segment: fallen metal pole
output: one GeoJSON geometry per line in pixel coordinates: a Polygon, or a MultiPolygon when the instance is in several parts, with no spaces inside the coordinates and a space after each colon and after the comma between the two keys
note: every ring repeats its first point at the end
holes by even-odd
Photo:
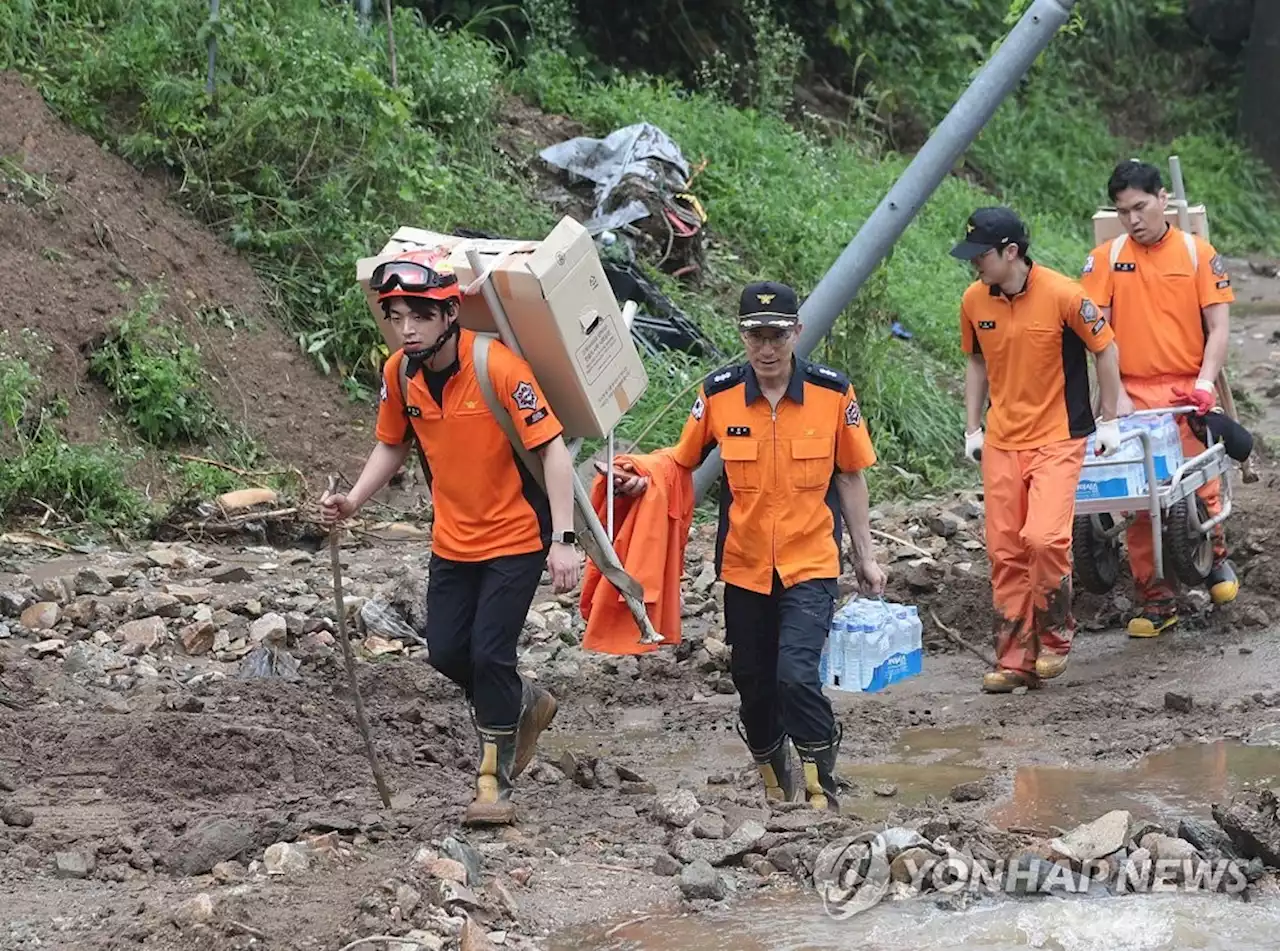
{"type": "MultiPolygon", "coordinates": [[[[975,138],[1066,21],[1078,0],[1035,0],[957,102],[801,307],[800,316],[804,327],[796,349],[798,356],[806,357],[831,330],[839,316],[975,138]]],[[[722,471],[719,449],[713,451],[694,474],[696,498],[701,499],[722,471]]],[[[939,249],[943,261],[946,249],[939,249]]]]}
{"type": "MultiPolygon", "coordinates": [[[[620,592],[640,630],[640,644],[662,643],[666,638],[654,628],[645,607],[643,587],[626,573],[607,533],[595,511],[589,493],[575,470],[573,475],[575,503],[578,515],[587,529],[580,541],[584,549],[604,575],[620,592]]],[[[476,280],[480,281],[481,292],[497,326],[500,338],[505,345],[522,358],[523,352],[515,335],[493,282],[489,278],[478,252],[470,246],[466,251],[466,256],[476,280]]],[[[576,454],[576,449],[571,449],[571,455],[576,454]]]]}

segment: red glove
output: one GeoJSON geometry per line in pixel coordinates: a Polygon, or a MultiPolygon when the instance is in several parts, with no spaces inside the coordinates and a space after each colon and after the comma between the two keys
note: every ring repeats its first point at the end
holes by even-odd
{"type": "Polygon", "coordinates": [[[1215,397],[1212,389],[1205,389],[1198,386],[1189,394],[1179,389],[1173,389],[1173,395],[1181,404],[1194,406],[1197,416],[1204,416],[1212,410],[1215,404],[1215,397]]]}

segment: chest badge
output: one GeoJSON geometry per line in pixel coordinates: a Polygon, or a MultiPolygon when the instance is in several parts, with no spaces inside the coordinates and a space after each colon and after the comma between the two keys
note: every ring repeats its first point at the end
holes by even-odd
{"type": "Polygon", "coordinates": [[[1117,272],[1136,272],[1136,262],[1117,262],[1114,266],[1114,270],[1117,272]]]}
{"type": "Polygon", "coordinates": [[[410,405],[411,406],[406,407],[406,411],[409,416],[415,418],[421,418],[421,410],[419,407],[410,405]]]}
{"type": "Polygon", "coordinates": [[[464,402],[467,409],[474,409],[477,405],[476,401],[468,400],[464,402]]]}
{"type": "Polygon", "coordinates": [[[978,322],[978,328],[981,330],[992,330],[996,329],[996,321],[992,320],[984,320],[978,322]]]}
{"type": "Polygon", "coordinates": [[[729,426],[727,429],[727,435],[732,436],[738,436],[742,437],[750,435],[750,427],[744,426],[729,426]]]}

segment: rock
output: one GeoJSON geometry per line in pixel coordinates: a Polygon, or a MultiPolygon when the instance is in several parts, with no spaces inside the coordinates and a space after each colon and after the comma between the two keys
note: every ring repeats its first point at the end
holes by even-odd
{"type": "Polygon", "coordinates": [[[63,578],[53,578],[42,583],[36,587],[36,598],[42,602],[52,602],[60,605],[68,603],[76,596],[73,585],[63,578]]]}
{"type": "Polygon", "coordinates": [[[201,604],[210,600],[211,592],[206,588],[191,587],[175,584],[165,585],[164,591],[177,599],[179,603],[189,606],[201,604]]]}
{"type": "Polygon", "coordinates": [[[980,801],[987,796],[987,785],[981,781],[970,781],[960,783],[951,788],[950,795],[951,799],[957,802],[973,802],[980,801]]]}
{"type": "Polygon", "coordinates": [[[177,598],[164,592],[145,592],[137,599],[134,609],[134,617],[139,618],[150,618],[154,617],[173,618],[181,617],[181,605],[177,598]]]}
{"type": "Polygon", "coordinates": [[[469,883],[469,876],[466,868],[462,863],[452,859],[440,858],[434,860],[426,866],[426,873],[432,877],[465,885],[469,883]]]}
{"type": "Polygon", "coordinates": [[[1141,893],[1146,891],[1146,886],[1150,883],[1152,868],[1152,857],[1150,852],[1143,848],[1138,848],[1129,853],[1123,863],[1118,865],[1120,872],[1120,882],[1119,893],[1132,889],[1141,893]]]}
{"type": "Polygon", "coordinates": [[[958,515],[948,511],[938,514],[929,521],[929,529],[935,536],[948,539],[954,537],[965,525],[965,519],[958,515]]]}
{"type": "Polygon", "coordinates": [[[5,616],[13,618],[19,618],[32,599],[23,593],[11,591],[0,592],[0,612],[5,616]]]}
{"type": "Polygon", "coordinates": [[[166,865],[169,869],[180,875],[191,876],[208,873],[216,864],[239,858],[243,855],[256,849],[258,841],[255,829],[240,820],[223,818],[204,821],[187,830],[171,847],[166,865]]]}
{"type": "Polygon", "coordinates": [[[30,654],[37,658],[43,658],[57,655],[66,647],[66,640],[59,638],[51,638],[28,645],[27,649],[30,654]]]}
{"type": "Polygon", "coordinates": [[[620,780],[617,769],[603,759],[597,759],[594,764],[593,771],[597,787],[604,789],[617,789],[620,785],[620,780]]]}
{"type": "Polygon", "coordinates": [[[181,630],[180,637],[185,651],[191,656],[207,653],[212,650],[217,632],[217,627],[210,621],[192,623],[181,630]]]}
{"type": "Polygon", "coordinates": [[[1191,713],[1193,709],[1193,699],[1190,694],[1174,692],[1166,692],[1164,699],[1164,705],[1165,709],[1181,713],[1191,713]]]}
{"type": "Polygon", "coordinates": [[[873,789],[873,794],[879,797],[886,798],[892,798],[898,794],[898,785],[891,783],[877,784],[873,789]]]}
{"type": "Polygon", "coordinates": [[[67,606],[63,612],[63,619],[68,621],[76,627],[88,629],[92,628],[98,613],[98,602],[91,598],[77,600],[67,606]]]}
{"type": "Polygon", "coordinates": [[[724,817],[713,813],[703,812],[696,817],[690,826],[690,830],[695,837],[704,839],[719,840],[726,837],[728,831],[724,817]]]}
{"type": "Polygon", "coordinates": [[[86,595],[105,596],[112,593],[114,587],[110,581],[93,569],[87,567],[80,570],[74,578],[74,587],[79,594],[86,595]]]}
{"type": "Polygon", "coordinates": [[[402,884],[397,887],[395,895],[396,904],[404,917],[411,917],[420,904],[422,899],[420,893],[407,884],[402,884]]]}
{"type": "Polygon", "coordinates": [[[34,823],[34,816],[29,810],[16,804],[7,804],[0,807],[0,822],[7,826],[21,828],[31,827],[34,823]]]}
{"type": "Polygon", "coordinates": [[[630,796],[649,796],[656,795],[657,791],[655,784],[647,782],[633,782],[625,781],[621,783],[619,791],[621,795],[630,796]]]}
{"type": "Polygon", "coordinates": [[[930,842],[913,830],[901,827],[894,827],[878,833],[884,846],[886,857],[891,860],[903,851],[914,848],[930,848],[930,842]]]}
{"type": "Polygon", "coordinates": [[[212,575],[211,579],[214,583],[225,584],[239,584],[248,583],[253,580],[253,575],[249,570],[241,566],[235,566],[220,570],[212,575]]]}
{"type": "Polygon", "coordinates": [[[483,861],[479,853],[469,845],[453,837],[448,837],[441,844],[441,848],[446,856],[461,863],[467,869],[467,880],[465,884],[472,886],[479,885],[482,873],[483,861]]]}
{"type": "Polygon", "coordinates": [[[768,849],[765,856],[768,862],[774,867],[789,874],[794,874],[800,866],[800,855],[802,848],[798,843],[787,843],[768,849]]]}
{"type": "Polygon", "coordinates": [[[0,792],[14,792],[19,788],[16,778],[10,773],[0,769],[0,792]]]}
{"type": "Polygon", "coordinates": [[[176,908],[173,916],[175,923],[181,926],[186,925],[206,923],[213,918],[215,910],[214,899],[207,893],[201,893],[183,902],[176,908]]]}
{"type": "Polygon", "coordinates": [[[1280,821],[1277,817],[1280,807],[1276,790],[1262,789],[1243,792],[1234,797],[1228,806],[1212,805],[1212,817],[1226,833],[1240,856],[1246,859],[1259,858],[1270,867],[1280,867],[1280,821]]]}
{"type": "Polygon", "coordinates": [[[700,860],[717,867],[726,865],[740,858],[754,847],[766,833],[764,825],[754,820],[747,820],[740,825],[727,840],[704,840],[691,837],[681,839],[675,845],[672,851],[677,858],[686,863],[696,862],[700,860]]]}
{"type": "Polygon", "coordinates": [[[567,778],[564,772],[556,766],[546,762],[537,762],[529,769],[529,775],[534,781],[546,784],[557,784],[565,782],[567,778]]]}
{"type": "Polygon", "coordinates": [[[309,869],[313,853],[309,847],[296,843],[278,842],[266,848],[263,860],[268,875],[283,875],[291,873],[305,872],[309,869]]]}
{"type": "Polygon", "coordinates": [[[1194,818],[1185,818],[1180,823],[1178,829],[1178,837],[1192,844],[1201,854],[1211,858],[1237,858],[1237,853],[1229,837],[1223,830],[1218,827],[1194,818]]]}
{"type": "Polygon", "coordinates": [[[903,850],[892,860],[890,870],[892,881],[917,885],[927,877],[938,861],[938,857],[926,848],[916,847],[903,850]]]}
{"type": "Polygon", "coordinates": [[[716,571],[714,563],[710,562],[705,562],[702,566],[699,572],[692,582],[692,588],[695,592],[705,595],[712,587],[716,581],[716,571]]]}
{"type": "Polygon", "coordinates": [[[683,867],[680,862],[668,853],[663,852],[656,856],[652,870],[653,874],[663,877],[672,877],[680,873],[683,867]]]}
{"type": "Polygon", "coordinates": [[[61,617],[61,610],[58,604],[50,601],[42,601],[34,604],[22,611],[19,619],[22,626],[31,631],[41,631],[54,629],[61,617]]]}
{"type": "Polygon", "coordinates": [[[1080,862],[1090,861],[1112,854],[1125,846],[1131,818],[1127,811],[1115,810],[1104,815],[1091,823],[1080,825],[1065,837],[1053,840],[1048,844],[1055,854],[1080,862]]]}
{"type": "Polygon", "coordinates": [[[246,868],[239,862],[220,862],[215,865],[211,871],[214,878],[222,884],[232,884],[243,880],[246,875],[246,868]]]}
{"type": "Polygon", "coordinates": [[[591,789],[596,787],[596,778],[590,759],[582,758],[572,751],[567,750],[562,753],[559,766],[569,780],[583,788],[591,789]]]}
{"type": "Polygon", "coordinates": [[[87,879],[96,867],[93,857],[79,852],[59,852],[54,855],[55,869],[55,877],[66,879],[87,879]]]}
{"type": "Polygon", "coordinates": [[[485,932],[468,916],[463,924],[459,938],[459,951],[496,951],[494,944],[490,941],[485,932]]]}
{"type": "Polygon", "coordinates": [[[115,635],[115,640],[123,644],[124,653],[134,656],[138,656],[154,648],[166,638],[167,630],[164,621],[159,617],[148,617],[127,622],[118,629],[115,635]]]}
{"type": "Polygon", "coordinates": [[[839,821],[839,817],[833,814],[819,812],[808,807],[804,809],[783,813],[774,813],[768,817],[766,828],[769,833],[776,833],[802,832],[834,824],[839,821]]]}
{"type": "Polygon", "coordinates": [[[689,825],[700,812],[701,807],[693,793],[683,788],[658,798],[653,807],[652,815],[655,820],[663,824],[677,828],[683,828],[689,825]]]}
{"type": "Polygon", "coordinates": [[[720,875],[705,861],[698,859],[681,870],[679,881],[679,886],[684,897],[689,900],[722,900],[726,894],[726,886],[720,875]]]}
{"type": "Polygon", "coordinates": [[[287,640],[287,623],[284,617],[274,612],[265,614],[251,623],[249,629],[249,642],[254,645],[264,644],[268,646],[283,646],[287,640]]]}

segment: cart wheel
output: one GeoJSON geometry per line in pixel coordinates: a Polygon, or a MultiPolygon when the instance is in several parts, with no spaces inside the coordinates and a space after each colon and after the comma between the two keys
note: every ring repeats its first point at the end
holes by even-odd
{"type": "MultiPolygon", "coordinates": [[[[1165,513],[1163,525],[1163,545],[1167,576],[1171,574],[1185,585],[1193,587],[1203,584],[1212,569],[1214,556],[1212,536],[1196,532],[1191,523],[1191,499],[1183,499],[1171,506],[1165,513]]],[[[1207,520],[1208,514],[1203,500],[1196,496],[1192,496],[1201,522],[1207,520]]]]}
{"type": "Polygon", "coordinates": [[[1073,557],[1075,573],[1080,583],[1087,591],[1097,594],[1106,594],[1114,587],[1120,572],[1120,538],[1107,538],[1103,532],[1115,526],[1111,514],[1098,515],[1102,530],[1097,527],[1090,515],[1076,515],[1073,525],[1073,557]]]}

